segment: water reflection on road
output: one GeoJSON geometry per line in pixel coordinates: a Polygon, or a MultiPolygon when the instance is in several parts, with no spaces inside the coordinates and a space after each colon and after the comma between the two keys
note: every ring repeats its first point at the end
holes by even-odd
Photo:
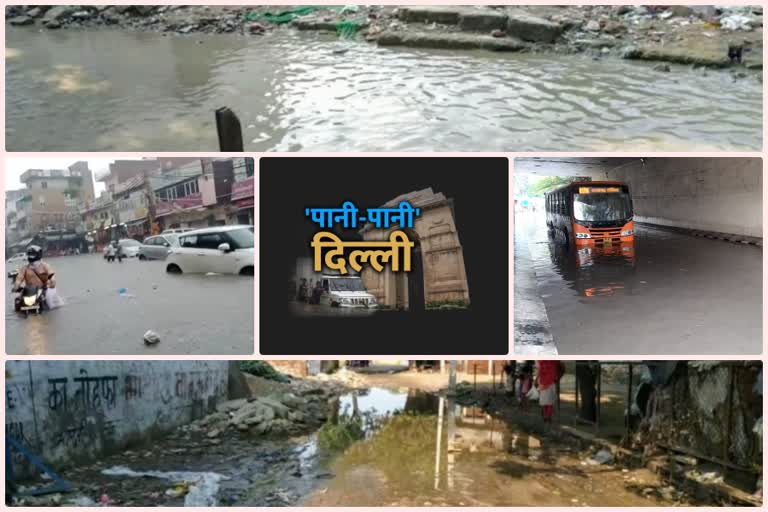
{"type": "Polygon", "coordinates": [[[540,294],[544,302],[559,354],[692,354],[759,353],[762,345],[762,248],[694,237],[666,230],[637,226],[634,245],[616,245],[607,249],[597,246],[588,251],[577,249],[549,236],[542,213],[523,213],[516,216],[516,237],[526,237],[535,268],[540,294]]]}
{"type": "Polygon", "coordinates": [[[64,307],[26,318],[14,312],[10,280],[6,288],[6,349],[9,354],[249,354],[253,352],[253,278],[245,276],[215,275],[169,275],[161,261],[142,262],[132,259],[117,263],[106,263],[100,255],[80,255],[46,259],[53,267],[57,277],[57,289],[66,302],[64,307]],[[159,344],[147,348],[142,337],[149,330],[155,331],[161,339],[159,344]]]}
{"type": "Polygon", "coordinates": [[[97,497],[106,490],[122,504],[138,506],[165,505],[180,506],[184,496],[168,497],[168,482],[157,479],[120,479],[102,474],[102,468],[118,465],[142,471],[180,472],[214,472],[224,476],[215,497],[218,504],[245,507],[274,506],[467,506],[642,506],[671,504],[654,492],[663,485],[657,476],[646,470],[626,470],[614,465],[592,466],[583,462],[594,450],[582,446],[576,438],[537,434],[527,422],[497,418],[474,406],[462,405],[447,397],[410,388],[371,388],[354,390],[330,400],[326,423],[317,431],[295,437],[250,435],[230,430],[214,436],[178,431],[152,445],[102,457],[97,464],[78,466],[67,473],[80,491],[97,497]],[[353,427],[359,421],[363,433],[353,427]]]}
{"type": "MultiPolygon", "coordinates": [[[[351,445],[328,466],[334,476],[300,503],[306,506],[571,506],[575,504],[599,506],[645,506],[662,504],[662,500],[644,497],[629,487],[620,468],[586,468],[581,463],[578,444],[559,441],[532,433],[526,429],[494,417],[477,407],[460,405],[448,398],[411,389],[389,391],[372,389],[357,398],[357,411],[385,418],[373,434],[351,445]]],[[[647,486],[659,485],[655,478],[649,478],[647,486]]]]}

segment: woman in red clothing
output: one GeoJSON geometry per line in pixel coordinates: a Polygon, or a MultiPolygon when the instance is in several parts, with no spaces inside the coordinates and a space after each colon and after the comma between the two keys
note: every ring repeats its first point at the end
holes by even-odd
{"type": "Polygon", "coordinates": [[[565,369],[564,364],[559,361],[548,361],[542,360],[537,362],[537,374],[536,383],[539,390],[539,402],[542,408],[545,423],[551,423],[553,414],[554,404],[557,397],[556,391],[557,387],[555,384],[559,381],[563,374],[565,369]]]}

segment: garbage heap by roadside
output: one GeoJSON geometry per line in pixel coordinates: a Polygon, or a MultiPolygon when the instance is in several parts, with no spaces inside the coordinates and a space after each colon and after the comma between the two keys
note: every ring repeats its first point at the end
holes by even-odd
{"type": "Polygon", "coordinates": [[[344,383],[331,379],[291,379],[287,382],[280,382],[251,375],[245,375],[253,396],[246,398],[242,398],[219,403],[216,408],[216,412],[182,427],[180,431],[194,433],[203,433],[209,438],[216,438],[229,431],[257,435],[293,435],[303,433],[319,427],[327,420],[333,402],[350,387],[344,383]]]}
{"type": "Polygon", "coordinates": [[[6,18],[11,25],[55,29],[99,26],[180,34],[201,33],[235,33],[262,35],[287,27],[310,31],[314,30],[335,32],[341,37],[357,36],[384,46],[405,46],[450,49],[469,49],[482,48],[499,51],[586,53],[598,58],[610,55],[624,58],[718,67],[741,65],[753,69],[762,69],[763,6],[645,6],[623,5],[599,6],[362,6],[355,5],[325,6],[55,6],[15,5],[6,7],[6,18]]]}

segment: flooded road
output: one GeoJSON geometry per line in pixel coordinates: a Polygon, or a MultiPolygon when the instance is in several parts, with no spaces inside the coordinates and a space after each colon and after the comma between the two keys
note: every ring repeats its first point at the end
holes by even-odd
{"type": "Polygon", "coordinates": [[[593,449],[581,446],[575,438],[533,434],[523,428],[495,419],[476,408],[462,406],[442,397],[412,389],[371,388],[350,392],[331,402],[328,422],[316,433],[290,439],[269,439],[231,433],[221,439],[203,435],[195,440],[179,431],[152,446],[104,458],[96,465],[78,467],[66,475],[87,495],[105,492],[122,504],[179,506],[185,499],[165,491],[174,486],[165,480],[109,477],[101,470],[118,465],[134,471],[189,472],[211,472],[222,477],[215,498],[217,505],[250,506],[436,506],[440,505],[513,506],[589,506],[660,506],[673,504],[660,494],[665,485],[646,469],[625,469],[611,465],[596,466],[584,463],[593,449]],[[330,443],[331,434],[355,419],[359,417],[361,428],[351,441],[341,445],[330,443]]]}
{"type": "Polygon", "coordinates": [[[138,354],[145,355],[170,354],[253,354],[254,281],[252,277],[217,275],[168,275],[162,262],[128,259],[120,263],[106,263],[101,254],[46,258],[56,273],[58,291],[67,303],[64,307],[26,318],[14,313],[10,279],[6,281],[6,351],[10,354],[138,354]],[[143,334],[148,330],[156,331],[162,341],[148,348],[143,341],[143,334]]]}
{"type": "Polygon", "coordinates": [[[575,251],[569,246],[548,237],[544,215],[540,212],[516,215],[515,240],[524,238],[532,257],[539,293],[545,304],[554,341],[560,354],[758,354],[762,346],[762,249],[758,247],[696,237],[648,227],[637,226],[634,245],[575,251]]]}
{"type": "Polygon", "coordinates": [[[575,56],[379,48],[362,42],[339,42],[337,36],[281,30],[264,37],[225,35],[178,35],[100,30],[40,31],[10,26],[6,28],[6,144],[9,151],[217,151],[214,110],[229,105],[241,118],[247,151],[382,151],[757,150],[762,146],[762,85],[754,75],[735,81],[729,72],[697,70],[673,65],[671,73],[653,71],[653,64],[575,56]]]}

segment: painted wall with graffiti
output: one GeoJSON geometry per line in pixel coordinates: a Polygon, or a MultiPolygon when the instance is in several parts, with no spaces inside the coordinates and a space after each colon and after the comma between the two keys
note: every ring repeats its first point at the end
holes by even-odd
{"type": "Polygon", "coordinates": [[[54,466],[61,467],[89,459],[166,432],[203,416],[214,409],[217,402],[227,399],[228,361],[8,361],[6,365],[6,385],[5,408],[6,433],[54,466]]]}

